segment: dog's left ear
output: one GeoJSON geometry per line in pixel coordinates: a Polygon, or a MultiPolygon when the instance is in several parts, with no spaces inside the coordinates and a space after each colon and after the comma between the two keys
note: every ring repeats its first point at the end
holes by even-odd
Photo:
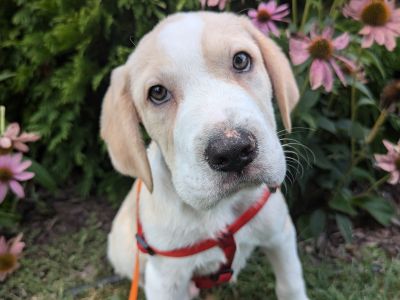
{"type": "Polygon", "coordinates": [[[258,45],[261,51],[266,69],[271,80],[275,96],[277,100],[283,123],[287,131],[291,133],[291,121],[290,114],[299,100],[299,92],[296,81],[289,62],[285,55],[275,42],[265,36],[248,20],[244,20],[245,26],[258,45]]]}
{"type": "Polygon", "coordinates": [[[113,70],[111,77],[110,85],[103,100],[100,124],[101,130],[101,136],[107,145],[111,160],[115,168],[124,175],[141,178],[151,193],[153,189],[153,181],[144,143],[142,139],[139,124],[139,117],[128,87],[129,83],[127,66],[123,65],[113,70]]]}

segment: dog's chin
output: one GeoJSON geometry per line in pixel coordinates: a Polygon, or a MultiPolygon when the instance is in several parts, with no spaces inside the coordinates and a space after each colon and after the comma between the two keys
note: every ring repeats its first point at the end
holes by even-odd
{"type": "Polygon", "coordinates": [[[253,188],[265,184],[269,186],[274,186],[277,184],[269,184],[269,180],[268,176],[264,176],[260,173],[240,172],[242,173],[231,173],[221,174],[217,180],[213,183],[213,187],[209,188],[206,198],[198,199],[191,199],[189,205],[198,210],[207,211],[213,209],[222,203],[227,203],[225,202],[235,198],[235,194],[236,194],[243,190],[253,188]]]}

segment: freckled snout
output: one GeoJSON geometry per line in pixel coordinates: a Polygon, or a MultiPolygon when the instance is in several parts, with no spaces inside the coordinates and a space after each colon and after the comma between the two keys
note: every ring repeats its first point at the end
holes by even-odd
{"type": "Polygon", "coordinates": [[[212,170],[224,172],[240,172],[257,157],[257,139],[250,131],[240,128],[235,129],[229,129],[212,136],[209,141],[205,151],[205,158],[212,170]]]}

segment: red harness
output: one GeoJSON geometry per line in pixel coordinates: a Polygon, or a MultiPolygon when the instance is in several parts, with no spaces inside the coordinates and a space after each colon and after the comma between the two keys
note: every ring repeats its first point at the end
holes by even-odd
{"type": "Polygon", "coordinates": [[[139,197],[141,185],[139,181],[138,186],[137,199],[136,203],[137,221],[137,231],[136,238],[138,247],[141,252],[151,255],[158,255],[177,258],[194,255],[217,246],[223,251],[226,258],[226,263],[222,263],[218,271],[209,275],[192,277],[192,280],[199,289],[210,288],[223,283],[229,282],[233,274],[232,265],[236,250],[236,243],[234,238],[234,234],[250,221],[262,208],[269,199],[271,192],[267,188],[260,199],[251,206],[231,224],[218,234],[218,238],[214,239],[209,238],[201,241],[192,246],[170,250],[159,250],[151,246],[146,242],[139,216],[139,197]]]}

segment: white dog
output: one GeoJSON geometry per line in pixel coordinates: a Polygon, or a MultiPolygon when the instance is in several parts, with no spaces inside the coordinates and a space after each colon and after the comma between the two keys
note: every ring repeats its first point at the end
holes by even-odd
{"type": "MultiPolygon", "coordinates": [[[[198,12],[177,14],[165,19],[144,37],[124,65],[117,68],[112,73],[110,86],[104,100],[101,121],[101,134],[106,143],[115,168],[122,173],[140,178],[146,186],[140,190],[140,221],[148,244],[155,249],[170,250],[191,247],[206,239],[215,239],[247,209],[263,196],[267,187],[275,188],[283,182],[286,171],[285,155],[277,135],[272,100],[274,92],[286,130],[291,130],[290,113],[299,98],[297,86],[288,61],[276,44],[261,33],[246,18],[227,13],[198,12]],[[153,140],[147,152],[141,137],[139,123],[143,125],[153,140]]],[[[232,268],[234,280],[254,248],[259,246],[266,250],[276,276],[276,292],[279,299],[307,299],[301,266],[296,249],[296,234],[284,198],[278,189],[256,215],[233,236],[236,243],[232,268]]],[[[180,300],[191,299],[189,288],[193,277],[214,274],[228,261],[222,248],[217,246],[194,255],[176,258],[160,255],[140,254],[140,261],[146,297],[151,300],[180,300]]],[[[135,185],[126,198],[114,220],[108,243],[108,257],[118,274],[131,278],[134,266],[134,258],[138,250],[135,237],[137,230],[135,185]]]]}

